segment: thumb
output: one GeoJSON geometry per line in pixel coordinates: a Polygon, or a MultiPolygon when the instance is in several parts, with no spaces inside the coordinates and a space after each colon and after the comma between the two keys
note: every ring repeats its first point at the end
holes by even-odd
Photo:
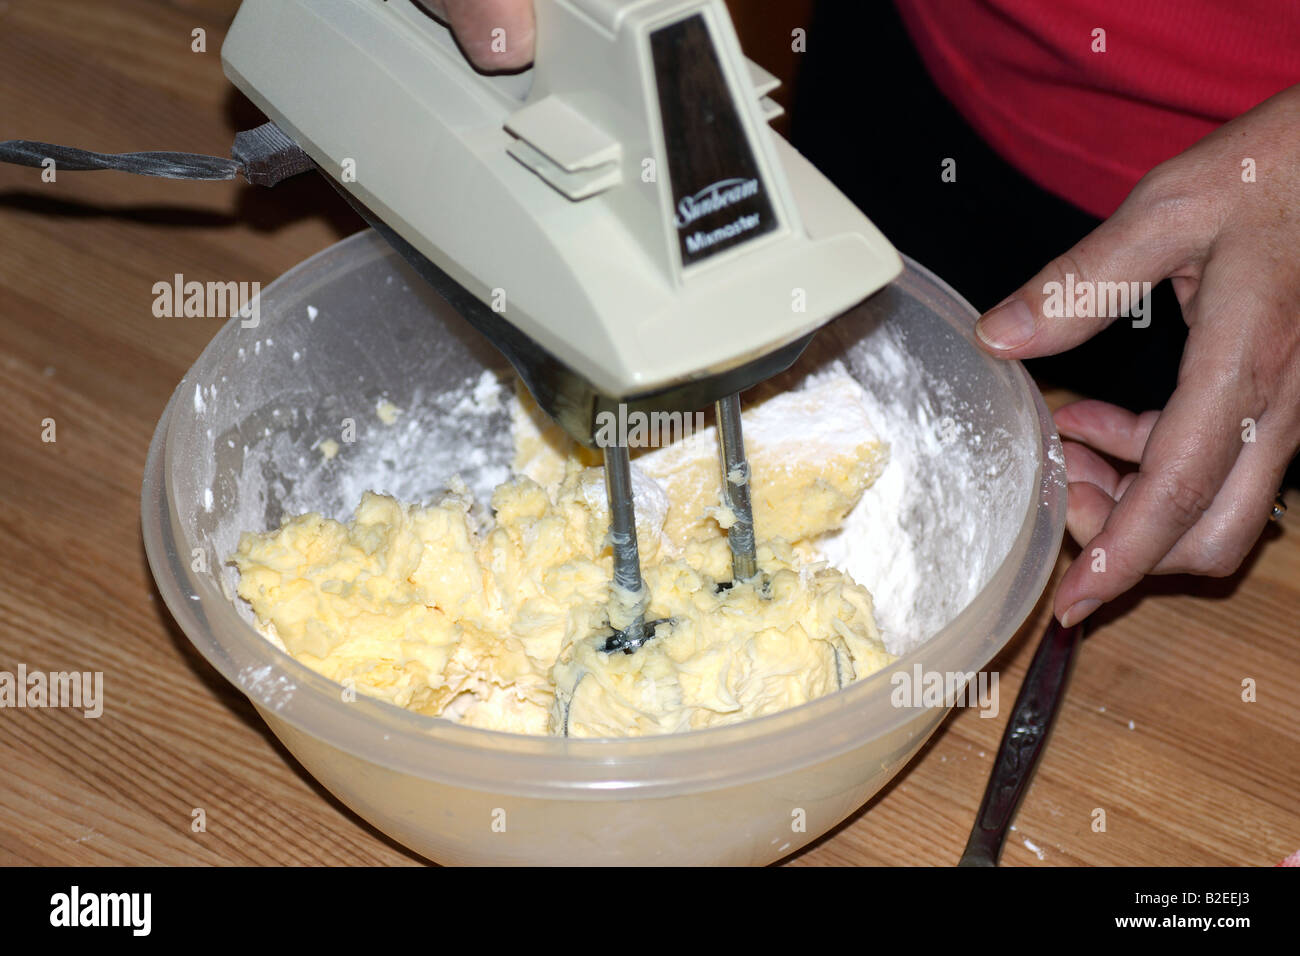
{"type": "Polygon", "coordinates": [[[534,52],[535,24],[532,0],[442,0],[441,4],[452,29],[471,62],[481,70],[489,72],[511,71],[522,68],[532,61],[534,52]]]}
{"type": "Polygon", "coordinates": [[[1168,276],[1187,258],[1187,231],[1170,230],[1157,216],[1137,214],[1131,198],[1111,217],[1064,254],[1056,258],[1012,295],[981,317],[975,328],[978,339],[987,351],[1004,358],[1027,358],[1063,352],[1092,337],[1120,316],[1131,316],[1137,324],[1149,320],[1149,302],[1144,301],[1153,284],[1168,276]]]}

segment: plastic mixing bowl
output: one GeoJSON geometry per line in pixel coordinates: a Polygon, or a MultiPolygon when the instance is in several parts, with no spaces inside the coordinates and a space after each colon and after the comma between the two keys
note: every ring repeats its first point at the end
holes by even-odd
{"type": "Polygon", "coordinates": [[[972,342],[973,310],[941,282],[911,262],[901,279],[827,327],[801,364],[804,372],[836,356],[889,410],[890,421],[878,423],[886,438],[929,428],[946,428],[944,451],[889,466],[912,469],[897,518],[912,532],[910,554],[923,580],[911,649],[892,666],[835,693],[784,712],[739,724],[678,735],[612,740],[530,737],[474,729],[352,694],[276,649],[255,630],[249,608],[234,597],[237,571],[226,562],[242,531],[275,528],[284,514],[311,510],[346,518],[367,486],[413,501],[435,496],[452,470],[476,488],[503,477],[511,452],[507,412],[482,396],[481,372],[503,363],[372,231],[348,238],[296,267],[262,292],[257,327],[235,317],[218,333],[173,394],[152,440],[143,487],[143,529],[148,558],[168,607],[197,650],[246,695],[291,753],[340,800],[397,841],[442,863],[765,864],[787,855],[837,825],[887,783],[938,726],[948,708],[895,706],[894,674],[977,672],[1017,631],[1041,595],[1058,551],[1064,524],[1065,478],[1060,446],[1042,398],[1020,365],[988,359],[972,342]],[[350,421],[356,438],[327,460],[320,440],[345,433],[350,421]],[[384,425],[373,412],[383,397],[404,411],[395,425],[384,425]]]}

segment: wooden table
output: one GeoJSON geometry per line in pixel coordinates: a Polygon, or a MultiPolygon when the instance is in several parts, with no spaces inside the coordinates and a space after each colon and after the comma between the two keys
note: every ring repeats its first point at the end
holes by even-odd
{"type": "MultiPolygon", "coordinates": [[[[149,439],[173,387],[220,325],[215,319],[154,318],[152,285],[178,272],[198,280],[268,281],[361,225],[323,181],[307,176],[269,191],[234,183],[176,183],[111,173],[68,173],[42,184],[37,171],[0,166],[0,534],[0,669],[104,671],[106,711],[97,721],[60,709],[0,710],[0,864],[368,864],[421,862],[351,814],[308,776],[268,732],[247,702],[195,653],[161,604],[144,557],[139,530],[140,481],[149,439]],[[191,832],[192,809],[206,810],[207,832],[191,832]],[[56,442],[42,442],[43,420],[54,419],[56,442]]],[[[1288,529],[1268,535],[1243,571],[1228,580],[1158,578],[1099,616],[1083,649],[1057,729],[1004,854],[1005,864],[1272,864],[1300,848],[1300,640],[1300,501],[1293,495],[1288,529]],[[1106,833],[1091,830],[1094,808],[1107,811],[1106,833]],[[1244,678],[1257,681],[1257,701],[1242,702],[1244,678]]],[[[0,135],[117,151],[159,148],[226,155],[234,132],[261,121],[222,76],[218,50],[236,0],[0,0],[0,135]],[[191,30],[206,29],[207,52],[191,52],[191,30]]],[[[998,720],[959,710],[888,789],[842,827],[793,859],[794,864],[953,864],[965,843],[1011,703],[1048,613],[1046,600],[997,661],[1004,704],[998,720]]]]}

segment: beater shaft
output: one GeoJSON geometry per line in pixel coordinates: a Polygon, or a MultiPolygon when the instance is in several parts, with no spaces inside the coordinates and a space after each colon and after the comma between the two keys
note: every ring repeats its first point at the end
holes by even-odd
{"type": "Polygon", "coordinates": [[[609,445],[604,448],[606,487],[611,519],[610,534],[614,565],[615,605],[621,605],[629,597],[636,603],[631,622],[620,628],[614,621],[615,633],[607,642],[605,650],[636,650],[647,638],[644,616],[644,591],[640,566],[628,448],[624,445],[609,445]]]}
{"type": "Polygon", "coordinates": [[[749,483],[750,471],[744,447],[739,394],[734,393],[715,402],[723,479],[722,488],[724,504],[731,510],[734,520],[727,532],[733,563],[733,581],[747,581],[758,572],[749,483]]]}

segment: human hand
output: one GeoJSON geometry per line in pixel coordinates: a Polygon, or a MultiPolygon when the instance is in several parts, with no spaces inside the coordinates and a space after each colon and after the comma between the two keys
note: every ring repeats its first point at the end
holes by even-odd
{"type": "Polygon", "coordinates": [[[426,0],[426,5],[447,22],[470,60],[477,68],[486,72],[500,72],[520,69],[532,62],[535,33],[535,20],[532,0],[426,0]],[[494,34],[498,29],[504,32],[494,34]]]}
{"type": "Polygon", "coordinates": [[[1059,409],[1054,418],[1063,438],[1069,484],[1068,532],[1084,549],[1062,580],[1055,597],[1055,614],[1068,627],[1138,583],[1146,574],[1192,573],[1226,577],[1237,569],[1262,532],[1286,468],[1300,446],[1300,85],[1274,96],[1147,174],[1112,217],[983,317],[975,328],[987,350],[1000,357],[1020,359],[1059,353],[1086,341],[1117,318],[1103,294],[1090,317],[1057,317],[1048,283],[1081,283],[1171,281],[1189,330],[1175,390],[1164,409],[1135,414],[1099,401],[1080,401],[1059,409]],[[1094,450],[1140,466],[1123,476],[1094,450]]]}

